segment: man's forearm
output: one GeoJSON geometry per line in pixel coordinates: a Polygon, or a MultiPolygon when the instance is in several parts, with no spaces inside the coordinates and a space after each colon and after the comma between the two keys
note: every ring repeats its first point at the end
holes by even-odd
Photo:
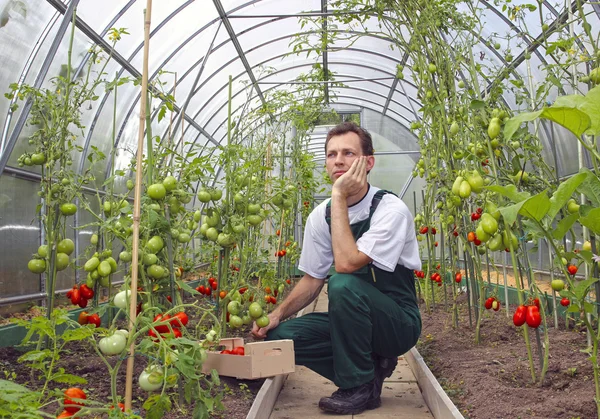
{"type": "Polygon", "coordinates": [[[292,290],[290,294],[287,297],[273,313],[279,317],[280,321],[282,321],[304,308],[317,297],[324,284],[324,280],[313,278],[307,275],[305,275],[292,290]]]}
{"type": "Polygon", "coordinates": [[[350,228],[348,214],[348,208],[345,197],[332,193],[331,204],[331,226],[332,244],[335,267],[338,272],[351,272],[360,267],[357,263],[359,256],[359,252],[350,228]]]}

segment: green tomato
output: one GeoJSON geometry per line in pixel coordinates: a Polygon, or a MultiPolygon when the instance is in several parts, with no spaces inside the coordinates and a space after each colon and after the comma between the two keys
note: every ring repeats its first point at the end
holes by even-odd
{"type": "Polygon", "coordinates": [[[149,253],[145,253],[147,254],[144,254],[142,259],[142,263],[147,266],[154,265],[158,262],[158,258],[155,254],[149,253]]]}
{"type": "Polygon", "coordinates": [[[201,218],[201,214],[200,210],[198,210],[194,212],[193,218],[195,222],[200,222],[201,218]]]}
{"type": "Polygon", "coordinates": [[[246,325],[246,326],[251,324],[253,320],[248,314],[244,314],[242,317],[243,324],[246,325]]]}
{"type": "Polygon", "coordinates": [[[451,190],[454,195],[458,196],[460,192],[460,187],[464,179],[462,176],[458,176],[455,180],[454,182],[451,190]]]}
{"type": "Polygon", "coordinates": [[[494,139],[497,138],[500,133],[501,129],[499,122],[494,123],[492,119],[488,127],[488,137],[489,135],[490,139],[494,139]]]}
{"type": "Polygon", "coordinates": [[[458,87],[462,89],[463,87],[464,89],[465,85],[464,80],[463,82],[462,80],[458,82],[458,87]]]}
{"type": "Polygon", "coordinates": [[[573,199],[570,199],[567,204],[567,211],[571,214],[575,213],[579,211],[580,205],[576,203],[577,202],[573,199]]]}
{"type": "Polygon", "coordinates": [[[77,211],[77,207],[75,204],[69,203],[65,203],[60,206],[60,210],[63,215],[68,216],[74,215],[77,211]]]}
{"type": "Polygon", "coordinates": [[[164,245],[164,243],[163,239],[159,236],[154,236],[148,240],[145,247],[148,252],[155,254],[159,252],[163,249],[164,245]]]}
{"type": "Polygon", "coordinates": [[[241,304],[237,301],[230,301],[227,306],[227,310],[230,315],[236,315],[240,313],[241,308],[241,304]]]}
{"type": "Polygon", "coordinates": [[[103,210],[105,214],[110,214],[112,209],[112,206],[110,202],[106,201],[103,204],[103,210]]]}
{"type": "Polygon", "coordinates": [[[165,276],[165,271],[166,271],[162,266],[155,264],[148,267],[147,272],[150,277],[156,279],[160,279],[165,276]]]}
{"type": "Polygon", "coordinates": [[[90,243],[93,245],[97,245],[99,239],[97,234],[92,234],[91,238],[90,239],[90,243]]]}
{"type": "Polygon", "coordinates": [[[122,251],[119,255],[119,260],[123,262],[131,262],[132,258],[132,256],[130,252],[128,251],[122,251]]]}
{"type": "Polygon", "coordinates": [[[211,201],[211,195],[209,191],[205,189],[201,189],[198,193],[197,196],[199,201],[205,203],[207,203],[211,201]]]}
{"type": "Polygon", "coordinates": [[[36,273],[39,274],[45,272],[46,267],[46,263],[44,259],[31,259],[28,263],[28,268],[32,273],[36,273]]]}
{"type": "Polygon", "coordinates": [[[241,204],[245,201],[245,197],[240,193],[239,192],[234,195],[234,202],[237,204],[241,204]]]}
{"type": "Polygon", "coordinates": [[[162,184],[166,190],[167,191],[171,191],[175,189],[177,185],[177,180],[175,177],[171,176],[167,176],[162,182],[162,184]]]}
{"type": "Polygon", "coordinates": [[[130,291],[128,290],[124,290],[126,291],[121,291],[115,295],[114,299],[113,301],[115,306],[121,309],[126,309],[127,303],[129,299],[130,295],[130,291]]]}
{"type": "Polygon", "coordinates": [[[72,240],[67,238],[62,240],[58,243],[57,250],[58,252],[63,253],[69,255],[74,251],[75,247],[74,243],[72,240]]]}
{"type": "Polygon", "coordinates": [[[85,263],[84,268],[85,271],[90,272],[95,271],[98,266],[99,266],[100,262],[99,258],[94,256],[94,257],[91,258],[85,263]]]}
{"type": "Polygon", "coordinates": [[[217,211],[213,211],[210,215],[205,218],[205,222],[210,226],[208,227],[217,227],[220,223],[220,217],[218,212],[217,211]]]}
{"type": "Polygon", "coordinates": [[[252,214],[247,216],[247,220],[250,225],[255,226],[259,225],[263,220],[261,216],[259,215],[252,214]]]}
{"type": "Polygon", "coordinates": [[[63,253],[57,253],[56,256],[56,267],[57,271],[61,271],[67,268],[69,264],[69,257],[67,254],[63,253]]]}
{"type": "Polygon", "coordinates": [[[105,261],[100,262],[97,268],[98,274],[102,277],[106,277],[111,274],[112,270],[109,262],[105,260],[105,261]]]}
{"type": "Polygon", "coordinates": [[[182,233],[177,236],[177,241],[180,243],[186,243],[190,242],[191,238],[192,237],[188,234],[182,233]]]}
{"type": "Polygon", "coordinates": [[[216,241],[218,237],[219,234],[217,229],[213,227],[211,227],[207,229],[206,234],[207,239],[211,240],[212,241],[216,241]]]}
{"type": "Polygon", "coordinates": [[[233,225],[232,230],[237,234],[241,234],[246,232],[246,226],[243,224],[235,224],[237,225],[233,225]]]}
{"type": "Polygon", "coordinates": [[[46,258],[48,255],[48,246],[46,245],[40,245],[37,251],[38,255],[42,258],[46,258]]]}
{"type": "Polygon", "coordinates": [[[494,235],[497,232],[498,228],[498,223],[495,218],[491,215],[487,213],[483,213],[479,224],[486,233],[490,235],[494,235]]]}
{"type": "Polygon", "coordinates": [[[92,278],[89,272],[86,278],[86,284],[89,288],[93,289],[94,288],[96,284],[96,280],[92,278]]]}
{"type": "Polygon", "coordinates": [[[464,180],[463,180],[460,185],[459,192],[459,196],[464,199],[468,198],[470,196],[471,192],[471,187],[468,181],[464,180]]]}
{"type": "Polygon", "coordinates": [[[45,154],[41,153],[35,153],[31,155],[31,164],[36,165],[41,165],[45,163],[46,162],[46,158],[45,154]]]}
{"type": "Polygon", "coordinates": [[[207,223],[203,223],[200,227],[200,231],[199,229],[201,235],[206,237],[207,230],[209,229],[209,225],[207,223]]]}
{"type": "Polygon", "coordinates": [[[128,190],[132,190],[135,186],[135,184],[133,180],[129,179],[128,179],[126,183],[126,186],[128,190]]]}
{"type": "Polygon", "coordinates": [[[224,247],[228,247],[232,246],[235,242],[234,238],[231,234],[219,233],[217,238],[217,242],[220,246],[224,247]]]}
{"type": "Polygon", "coordinates": [[[148,187],[147,192],[148,195],[151,199],[156,200],[163,200],[166,195],[167,190],[166,190],[165,186],[161,183],[156,183],[158,184],[153,184],[148,187]]]}
{"type": "Polygon", "coordinates": [[[502,249],[503,247],[503,239],[501,234],[497,232],[487,243],[487,247],[492,251],[497,251],[502,249]]]}
{"type": "Polygon", "coordinates": [[[467,174],[466,179],[470,186],[472,191],[476,193],[480,193],[483,189],[484,185],[484,181],[483,179],[477,170],[473,170],[475,171],[469,172],[467,174]]]}
{"type": "Polygon", "coordinates": [[[108,276],[101,276],[103,277],[99,277],[98,282],[100,285],[101,286],[107,288],[110,286],[110,277],[108,276]]]}
{"type": "Polygon", "coordinates": [[[98,346],[100,350],[103,354],[108,356],[120,354],[125,349],[127,338],[119,333],[114,333],[113,335],[100,339],[98,346]]]}
{"type": "Polygon", "coordinates": [[[456,135],[458,133],[459,129],[459,125],[455,122],[453,122],[450,127],[450,134],[452,135],[456,135]]]}
{"type": "Polygon", "coordinates": [[[139,384],[141,389],[147,391],[155,391],[159,389],[163,386],[164,377],[163,372],[161,368],[157,366],[152,366],[142,371],[138,379],[139,384]]]}
{"type": "Polygon", "coordinates": [[[565,288],[565,284],[563,280],[561,279],[553,279],[551,283],[551,287],[553,290],[558,292],[563,290],[565,288]]]}
{"type": "Polygon", "coordinates": [[[261,328],[266,327],[270,324],[270,322],[269,318],[265,315],[264,315],[259,318],[256,321],[257,326],[261,328]]]}
{"type": "Polygon", "coordinates": [[[222,191],[218,189],[214,189],[210,191],[211,196],[211,200],[215,202],[220,200],[222,196],[222,191]]]}
{"type": "Polygon", "coordinates": [[[233,328],[238,328],[242,326],[243,324],[243,319],[236,315],[230,315],[229,325],[233,328]]]}
{"type": "Polygon", "coordinates": [[[248,207],[248,212],[251,214],[257,214],[260,212],[261,206],[258,204],[249,204],[248,207]]]}
{"type": "Polygon", "coordinates": [[[582,250],[587,251],[592,251],[592,246],[590,241],[585,241],[582,246],[582,250]]]}

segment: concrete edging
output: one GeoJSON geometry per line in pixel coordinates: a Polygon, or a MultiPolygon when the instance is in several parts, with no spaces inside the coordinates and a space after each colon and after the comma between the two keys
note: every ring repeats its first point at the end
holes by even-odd
{"type": "Polygon", "coordinates": [[[404,356],[414,374],[424,399],[432,415],[437,419],[445,419],[449,418],[460,419],[464,419],[463,416],[447,395],[429,368],[425,363],[422,357],[415,347],[408,351],[404,356]]]}
{"type": "MultiPolygon", "coordinates": [[[[288,376],[288,374],[284,374],[273,377],[267,378],[259,391],[245,419],[269,419],[284,383],[288,376]]],[[[307,314],[314,311],[318,297],[306,307],[297,313],[297,317],[307,314]]]]}

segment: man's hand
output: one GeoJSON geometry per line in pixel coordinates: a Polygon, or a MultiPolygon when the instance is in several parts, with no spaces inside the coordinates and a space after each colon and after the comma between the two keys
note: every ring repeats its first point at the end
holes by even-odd
{"type": "Polygon", "coordinates": [[[367,175],[366,171],[367,163],[367,156],[359,156],[352,164],[351,168],[337,179],[334,184],[332,189],[332,193],[340,194],[344,198],[354,195],[360,192],[362,188],[364,188],[367,183],[367,175]]]}
{"type": "Polygon", "coordinates": [[[265,339],[268,331],[273,329],[277,327],[280,322],[279,317],[273,313],[269,313],[268,316],[270,323],[265,327],[259,328],[255,321],[253,324],[253,327],[251,333],[255,338],[260,339],[265,339]]]}

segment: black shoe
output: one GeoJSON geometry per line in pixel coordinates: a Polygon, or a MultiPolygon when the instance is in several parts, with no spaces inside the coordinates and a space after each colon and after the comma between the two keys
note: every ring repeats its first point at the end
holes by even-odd
{"type": "Polygon", "coordinates": [[[381,406],[381,398],[382,388],[384,380],[392,375],[398,363],[397,357],[391,358],[386,358],[375,356],[375,369],[374,388],[372,397],[367,404],[366,409],[371,410],[381,406]]]}
{"type": "Polygon", "coordinates": [[[319,400],[319,408],[324,411],[329,413],[349,415],[350,414],[359,414],[365,410],[370,400],[372,399],[375,388],[375,380],[350,389],[339,389],[333,393],[330,397],[324,397],[319,400]]]}

